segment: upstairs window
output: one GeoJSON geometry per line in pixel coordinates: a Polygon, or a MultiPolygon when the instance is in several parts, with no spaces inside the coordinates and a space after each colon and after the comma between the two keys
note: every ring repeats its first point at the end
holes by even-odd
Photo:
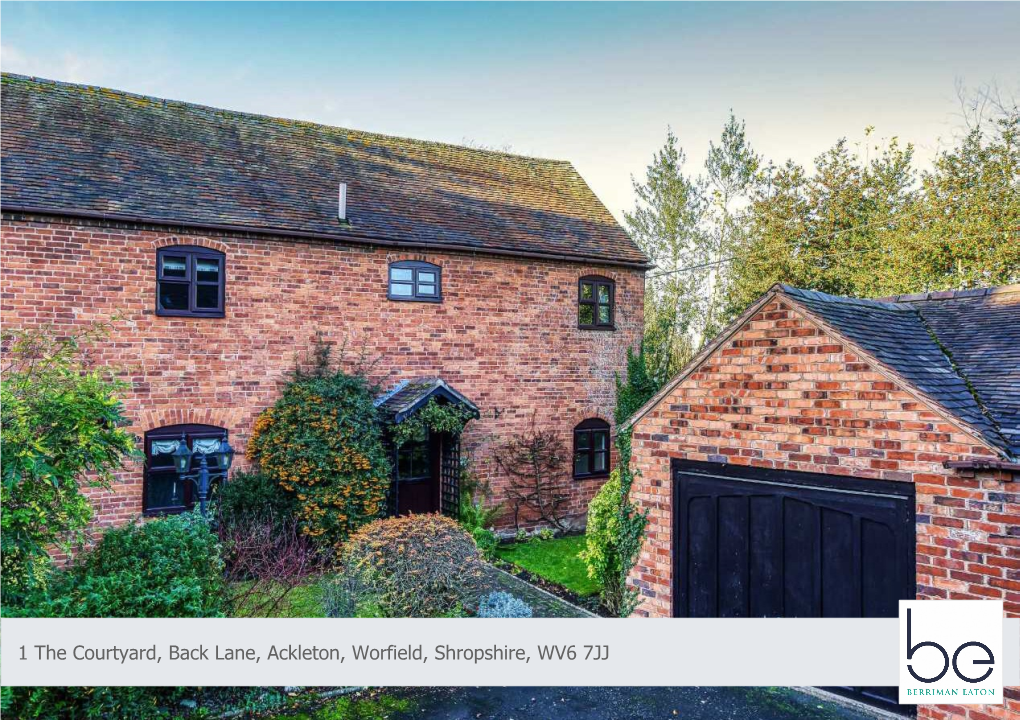
{"type": "Polygon", "coordinates": [[[143,512],[148,515],[178,513],[193,507],[197,498],[194,482],[179,478],[174,465],[173,454],[183,440],[192,452],[191,471],[197,470],[200,465],[200,454],[206,454],[207,465],[210,470],[217,470],[217,462],[214,454],[218,449],[221,441],[227,438],[227,431],[223,428],[207,425],[187,424],[166,426],[145,433],[145,449],[146,459],[143,494],[143,512]]]}
{"type": "Polygon", "coordinates": [[[439,266],[424,262],[416,261],[401,261],[389,264],[388,293],[389,300],[428,302],[441,302],[441,270],[439,266]]]}
{"type": "Polygon", "coordinates": [[[587,276],[580,278],[578,286],[578,327],[583,329],[613,330],[614,326],[615,282],[607,278],[596,276],[587,276]]]}
{"type": "Polygon", "coordinates": [[[607,475],[609,471],[610,455],[609,445],[610,435],[610,428],[607,422],[598,418],[590,418],[577,425],[574,430],[574,478],[594,477],[607,475]]]}
{"type": "Polygon", "coordinates": [[[225,273],[225,257],[223,253],[200,247],[172,246],[157,250],[157,295],[156,314],[163,316],[213,317],[224,317],[225,273]]]}

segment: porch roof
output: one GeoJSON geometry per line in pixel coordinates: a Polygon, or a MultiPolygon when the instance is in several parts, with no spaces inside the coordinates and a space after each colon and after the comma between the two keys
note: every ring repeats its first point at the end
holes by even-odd
{"type": "Polygon", "coordinates": [[[475,418],[481,417],[477,406],[439,377],[428,377],[400,381],[393,389],[377,397],[374,403],[386,419],[396,424],[401,422],[425,405],[432,398],[443,399],[463,407],[475,418]]]}

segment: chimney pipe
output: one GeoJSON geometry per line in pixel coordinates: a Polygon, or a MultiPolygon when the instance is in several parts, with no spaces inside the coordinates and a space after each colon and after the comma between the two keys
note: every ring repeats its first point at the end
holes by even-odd
{"type": "Polygon", "coordinates": [[[347,215],[347,183],[339,183],[338,204],[338,217],[341,222],[348,222],[347,215]]]}

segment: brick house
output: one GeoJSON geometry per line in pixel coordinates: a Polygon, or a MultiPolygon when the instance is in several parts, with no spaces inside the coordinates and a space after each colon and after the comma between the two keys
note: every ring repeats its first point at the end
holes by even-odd
{"type": "MultiPolygon", "coordinates": [[[[632,497],[651,514],[647,540],[631,580],[644,598],[638,614],[653,617],[779,616],[896,617],[899,598],[1000,599],[1010,617],[1020,616],[1020,292],[1016,285],[1001,288],[900,297],[882,301],[848,299],[784,286],[774,287],[716,338],[697,358],[624,426],[632,428],[634,461],[640,473],[632,497]]],[[[961,708],[925,706],[918,713],[924,718],[1007,718],[1020,713],[1020,693],[1007,688],[1006,706],[961,708]]]]}
{"type": "Polygon", "coordinates": [[[147,462],[124,470],[111,490],[95,493],[98,523],[117,524],[144,514],[179,511],[195,500],[170,472],[169,453],[181,439],[200,451],[228,435],[240,466],[254,419],[278,397],[282,378],[317,335],[374,358],[382,410],[398,420],[430,398],[465,404],[475,416],[460,438],[430,438],[404,447],[394,461],[401,511],[452,510],[450,491],[457,449],[500,500],[506,486],[492,459],[493,445],[535,422],[558,430],[568,453],[577,442],[577,459],[561,478],[571,514],[581,517],[609,467],[608,441],[615,400],[614,375],[641,336],[646,259],[570,164],[210,108],[94,87],[3,75],[2,320],[6,328],[52,327],[68,333],[96,322],[112,322],[111,335],[94,353],[97,362],[117,367],[132,387],[123,399],[132,429],[143,440],[147,462]]]}

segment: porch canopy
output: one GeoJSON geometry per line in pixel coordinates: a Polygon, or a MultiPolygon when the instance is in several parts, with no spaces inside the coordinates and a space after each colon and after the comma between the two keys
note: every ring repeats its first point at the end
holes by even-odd
{"type": "Polygon", "coordinates": [[[399,424],[423,407],[434,397],[439,403],[446,402],[456,404],[463,408],[475,419],[481,417],[478,408],[468,399],[440,378],[432,377],[400,381],[396,387],[375,399],[375,404],[381,411],[385,419],[394,424],[399,424]]]}
{"type": "MultiPolygon", "coordinates": [[[[460,502],[459,478],[461,473],[459,436],[445,433],[430,433],[419,441],[409,442],[393,448],[393,465],[394,473],[389,512],[393,514],[440,512],[456,518],[460,502]]],[[[376,399],[375,404],[384,419],[393,425],[399,424],[411,417],[433,399],[442,404],[453,404],[461,408],[472,418],[480,418],[480,413],[474,404],[438,377],[403,380],[396,387],[376,399]]]]}

